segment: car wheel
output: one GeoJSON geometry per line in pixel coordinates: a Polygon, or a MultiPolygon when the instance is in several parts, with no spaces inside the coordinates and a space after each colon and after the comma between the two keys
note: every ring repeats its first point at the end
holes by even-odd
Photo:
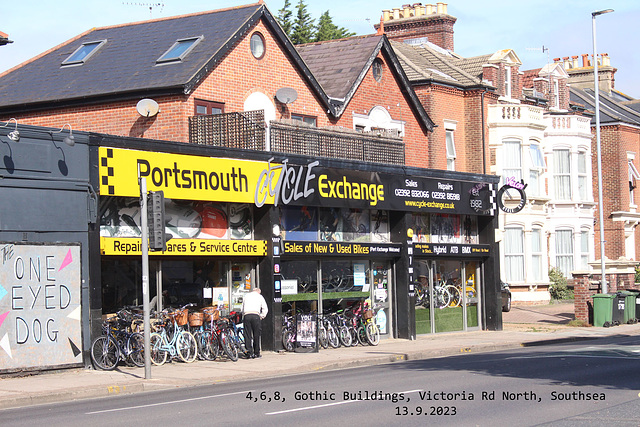
{"type": "Polygon", "coordinates": [[[507,300],[505,304],[502,309],[504,313],[505,312],[509,312],[511,309],[511,296],[508,296],[507,300]]]}

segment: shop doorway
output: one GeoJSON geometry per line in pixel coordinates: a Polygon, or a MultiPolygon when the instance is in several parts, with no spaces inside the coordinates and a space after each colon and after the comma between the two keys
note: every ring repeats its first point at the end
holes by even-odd
{"type": "Polygon", "coordinates": [[[418,260],[417,264],[416,305],[415,315],[416,323],[416,332],[420,334],[471,330],[480,328],[480,309],[479,304],[480,298],[479,269],[476,262],[465,262],[457,260],[418,260]]]}

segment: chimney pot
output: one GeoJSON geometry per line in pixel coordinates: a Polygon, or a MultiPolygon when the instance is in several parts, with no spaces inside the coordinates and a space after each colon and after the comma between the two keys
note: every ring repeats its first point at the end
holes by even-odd
{"type": "Polygon", "coordinates": [[[393,8],[393,19],[400,19],[400,9],[398,8],[393,8]]]}
{"type": "Polygon", "coordinates": [[[446,14],[447,10],[447,6],[445,3],[439,2],[437,4],[437,13],[440,14],[446,14]]]}
{"type": "Polygon", "coordinates": [[[587,54],[582,54],[582,61],[583,67],[589,67],[590,65],[589,58],[588,60],[589,55],[587,54]]]}
{"type": "Polygon", "coordinates": [[[411,16],[411,10],[412,10],[410,5],[403,5],[403,18],[410,18],[411,16]]]}
{"type": "Polygon", "coordinates": [[[391,11],[389,10],[383,10],[383,15],[382,19],[385,21],[388,21],[390,18],[391,11]]]}
{"type": "Polygon", "coordinates": [[[434,13],[433,8],[434,6],[430,4],[427,4],[425,7],[425,13],[426,15],[430,15],[434,13]]]}

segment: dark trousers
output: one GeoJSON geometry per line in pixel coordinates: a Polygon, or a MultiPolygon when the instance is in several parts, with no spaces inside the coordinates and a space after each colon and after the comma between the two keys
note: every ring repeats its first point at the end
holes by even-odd
{"type": "Polygon", "coordinates": [[[261,324],[261,320],[259,315],[255,314],[248,314],[244,315],[243,322],[245,338],[245,344],[246,348],[250,355],[260,355],[261,324]]]}

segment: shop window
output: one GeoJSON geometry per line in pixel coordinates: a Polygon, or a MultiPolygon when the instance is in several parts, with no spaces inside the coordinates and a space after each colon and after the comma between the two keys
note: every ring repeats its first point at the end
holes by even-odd
{"type": "Polygon", "coordinates": [[[413,233],[412,242],[418,242],[428,243],[431,241],[431,237],[430,218],[429,214],[417,213],[412,213],[412,217],[411,228],[413,229],[413,233]]]}
{"type": "Polygon", "coordinates": [[[283,239],[297,241],[316,241],[318,238],[318,227],[317,208],[302,206],[303,207],[283,206],[280,210],[280,219],[282,230],[282,235],[283,239]]]}
{"type": "Polygon", "coordinates": [[[292,295],[314,293],[318,293],[317,283],[318,265],[318,261],[281,261],[280,265],[281,283],[281,291],[284,298],[287,295],[292,295]]]}
{"type": "Polygon", "coordinates": [[[461,243],[460,232],[460,216],[453,214],[431,214],[430,220],[431,230],[431,243],[461,243]]]}
{"type": "Polygon", "coordinates": [[[556,267],[563,273],[565,277],[570,278],[571,276],[571,272],[574,268],[574,251],[573,230],[556,230],[555,248],[556,250],[556,267]]]}
{"type": "Polygon", "coordinates": [[[505,273],[505,278],[507,282],[524,282],[524,242],[523,229],[519,227],[514,227],[512,228],[505,228],[503,244],[504,249],[505,273]]]}
{"type": "Polygon", "coordinates": [[[375,243],[385,243],[390,242],[389,221],[388,212],[384,210],[372,210],[370,214],[370,219],[371,241],[375,243]]]}
{"type": "Polygon", "coordinates": [[[473,215],[461,215],[461,223],[462,231],[461,235],[463,244],[479,244],[478,235],[477,217],[473,215]]]}
{"type": "MultiPolygon", "coordinates": [[[[198,202],[166,199],[165,205],[166,231],[173,239],[251,239],[253,235],[253,212],[251,204],[232,204],[209,202],[198,202]]],[[[120,198],[103,198],[101,210],[103,214],[100,220],[100,235],[104,237],[140,237],[140,211],[138,199],[120,198]]]]}
{"type": "Polygon", "coordinates": [[[194,100],[195,108],[195,115],[213,115],[220,114],[224,113],[224,104],[222,103],[210,101],[200,100],[194,100]]]}

